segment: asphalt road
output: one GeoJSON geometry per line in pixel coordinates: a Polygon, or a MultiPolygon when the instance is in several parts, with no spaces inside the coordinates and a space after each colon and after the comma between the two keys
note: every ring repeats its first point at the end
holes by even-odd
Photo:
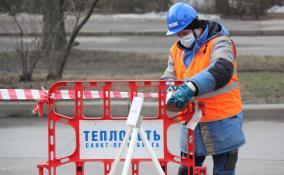
{"type": "MultiPolygon", "coordinates": [[[[167,53],[172,43],[174,43],[175,39],[174,37],[150,36],[113,36],[80,37],[78,37],[77,40],[80,44],[75,48],[90,50],[99,50],[120,51],[127,52],[150,53],[167,53]]],[[[284,40],[284,36],[235,36],[233,38],[237,46],[239,56],[240,55],[261,55],[284,56],[284,46],[283,42],[284,40]]],[[[17,41],[13,38],[9,37],[0,37],[0,50],[10,50],[14,48],[19,46],[17,41]]],[[[32,38],[28,37],[24,40],[27,47],[31,47],[32,38]]]]}
{"type": "MultiPolygon", "coordinates": [[[[11,175],[17,175],[21,174],[30,175],[37,175],[36,163],[47,161],[47,122],[46,118],[18,117],[0,117],[0,174],[11,175]]],[[[283,121],[274,122],[272,121],[248,121],[244,123],[244,128],[247,142],[245,146],[240,149],[239,159],[237,173],[243,175],[282,175],[284,171],[284,149],[283,151],[284,139],[283,131],[284,125],[283,121]]],[[[57,140],[58,146],[56,150],[59,155],[67,155],[73,150],[74,146],[72,137],[70,137],[72,129],[62,125],[58,125],[57,128],[58,135],[57,140]]],[[[176,140],[180,126],[176,125],[169,131],[169,139],[174,141],[170,142],[170,147],[174,153],[179,152],[176,140]]],[[[102,174],[102,164],[87,164],[85,174],[90,175],[98,175],[102,174]]],[[[157,174],[151,163],[146,163],[141,166],[141,175],[152,174],[157,174]]],[[[57,174],[61,175],[65,174],[75,174],[73,165],[71,164],[63,167],[59,168],[57,174]]],[[[211,175],[212,161],[209,157],[204,164],[208,169],[208,174],[211,175]]],[[[170,165],[169,170],[169,175],[176,174],[177,169],[177,165],[170,165]]]]}

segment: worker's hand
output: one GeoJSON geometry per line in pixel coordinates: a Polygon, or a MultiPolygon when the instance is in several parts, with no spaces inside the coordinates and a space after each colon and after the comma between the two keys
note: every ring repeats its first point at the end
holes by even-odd
{"type": "Polygon", "coordinates": [[[180,86],[177,88],[176,92],[172,95],[171,96],[167,101],[167,105],[166,106],[167,110],[172,111],[176,111],[174,112],[185,110],[187,106],[187,104],[194,95],[194,94],[196,90],[195,86],[190,82],[186,83],[184,83],[180,86]]]}

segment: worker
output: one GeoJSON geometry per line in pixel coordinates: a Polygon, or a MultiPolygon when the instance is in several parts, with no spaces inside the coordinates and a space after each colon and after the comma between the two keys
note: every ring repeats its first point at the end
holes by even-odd
{"type": "MultiPolygon", "coordinates": [[[[241,96],[237,72],[236,49],[228,31],[223,25],[215,21],[199,19],[197,11],[187,3],[179,2],[171,6],[167,14],[167,24],[168,30],[166,35],[172,35],[176,36],[178,40],[174,43],[170,49],[167,68],[161,78],[168,81],[173,80],[179,80],[185,82],[176,88],[169,85],[168,90],[176,90],[167,101],[167,105],[168,109],[176,109],[180,111],[188,109],[194,98],[196,107],[195,110],[201,111],[200,119],[194,130],[195,142],[195,166],[202,166],[206,156],[212,156],[214,165],[213,170],[213,175],[234,175],[237,161],[239,147],[245,144],[245,139],[242,127],[243,118],[241,96]]],[[[188,150],[187,146],[188,140],[187,134],[188,134],[187,122],[182,124],[180,141],[181,157],[187,156],[188,150]]],[[[178,172],[179,175],[187,175],[189,171],[187,166],[181,165],[178,172]]]]}

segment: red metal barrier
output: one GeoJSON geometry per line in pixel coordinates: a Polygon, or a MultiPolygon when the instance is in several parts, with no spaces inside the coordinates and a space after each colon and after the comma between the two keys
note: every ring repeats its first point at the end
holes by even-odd
{"type": "MultiPolygon", "coordinates": [[[[92,159],[81,158],[80,151],[80,137],[82,138],[80,131],[80,123],[87,121],[107,121],[118,122],[126,119],[127,116],[115,116],[112,112],[114,96],[109,94],[117,94],[121,92],[129,92],[125,95],[116,96],[116,99],[121,98],[121,99],[126,98],[130,103],[135,96],[144,96],[144,99],[150,103],[154,101],[156,105],[156,112],[155,116],[145,116],[143,122],[148,121],[153,121],[157,120],[162,121],[163,132],[161,136],[163,139],[163,154],[159,160],[162,167],[167,175],[168,163],[172,162],[185,165],[189,168],[189,174],[194,175],[206,175],[206,167],[195,167],[194,162],[194,154],[195,150],[194,145],[194,138],[193,131],[189,130],[188,157],[184,158],[171,154],[168,149],[167,144],[167,129],[173,124],[185,120],[189,120],[192,113],[189,107],[186,113],[177,115],[168,114],[165,107],[166,101],[166,88],[165,81],[152,81],[148,80],[142,81],[123,81],[115,80],[113,81],[66,81],[58,82],[52,85],[47,94],[47,97],[40,101],[41,105],[45,102],[48,106],[48,159],[45,163],[37,165],[40,175],[44,175],[44,169],[46,169],[49,175],[56,175],[56,168],[62,165],[72,162],[76,164],[76,175],[84,175],[84,164],[87,162],[102,162],[104,165],[104,175],[107,175],[110,171],[112,163],[114,159],[105,159],[93,157],[92,159]],[[56,155],[56,151],[55,147],[56,143],[55,137],[56,135],[56,131],[55,127],[56,123],[62,123],[70,126],[74,129],[76,146],[75,151],[69,156],[58,158],[56,155]],[[102,92],[102,106],[102,113],[98,116],[86,116],[85,113],[84,105],[88,100],[88,94],[93,90],[102,92]],[[63,115],[58,112],[57,100],[61,98],[56,95],[59,90],[66,90],[73,91],[72,99],[74,103],[74,115],[72,116],[63,115]],[[156,99],[148,93],[150,93],[157,93],[156,99]]],[[[132,175],[139,175],[139,164],[143,161],[151,161],[151,158],[132,158],[132,175]]],[[[107,131],[103,131],[102,136],[103,137],[107,137],[107,131]]],[[[91,101],[90,103],[95,105],[98,101],[91,101]]],[[[122,130],[119,134],[123,135],[122,130]]],[[[179,85],[181,82],[177,82],[179,85]]],[[[94,108],[96,111],[98,108],[94,108]]],[[[87,137],[87,131],[85,136],[87,137]]]]}

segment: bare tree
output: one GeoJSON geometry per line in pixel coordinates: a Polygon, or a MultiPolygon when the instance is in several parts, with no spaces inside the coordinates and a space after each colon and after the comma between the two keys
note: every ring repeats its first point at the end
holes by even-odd
{"type": "MultiPolygon", "coordinates": [[[[41,40],[40,35],[38,35],[39,31],[41,30],[40,25],[41,18],[37,15],[23,14],[17,12],[21,12],[20,6],[18,10],[15,6],[11,7],[12,10],[9,11],[11,16],[7,16],[7,20],[1,24],[1,29],[9,33],[13,33],[16,34],[12,37],[9,37],[12,50],[10,48],[6,48],[9,50],[1,50],[1,54],[8,55],[15,52],[15,57],[19,60],[21,71],[19,78],[20,81],[31,81],[33,73],[37,63],[42,57],[41,50],[41,40]],[[31,33],[34,36],[30,36],[31,33]]],[[[38,13],[40,9],[39,8],[35,10],[34,9],[33,13],[38,13]]],[[[18,65],[13,65],[14,70],[17,70],[18,65]]]]}
{"type": "Polygon", "coordinates": [[[66,47],[67,42],[66,41],[66,37],[64,21],[64,13],[63,9],[64,5],[64,0],[44,0],[42,1],[43,9],[43,39],[42,46],[43,52],[48,59],[49,62],[48,67],[48,73],[47,77],[48,79],[52,79],[57,78],[57,74],[59,67],[59,60],[66,47]]]}
{"type": "Polygon", "coordinates": [[[31,81],[34,69],[37,63],[41,57],[40,40],[38,36],[36,34],[34,37],[30,37],[30,41],[29,45],[24,43],[25,35],[27,34],[23,29],[22,25],[18,21],[16,16],[13,16],[14,21],[19,31],[19,35],[14,38],[16,42],[15,45],[14,50],[15,48],[16,53],[21,61],[22,67],[22,73],[20,76],[20,81],[31,81]]]}
{"type": "Polygon", "coordinates": [[[67,59],[72,48],[74,42],[76,38],[83,26],[84,26],[91,16],[94,10],[94,9],[99,1],[100,0],[94,0],[91,4],[84,17],[82,17],[82,20],[80,20],[81,16],[81,12],[79,11],[77,16],[75,24],[72,32],[67,44],[67,46],[64,53],[63,52],[62,58],[60,62],[60,66],[56,76],[56,78],[60,78],[62,77],[64,68],[66,64],[67,59]]]}
{"type": "Polygon", "coordinates": [[[82,28],[89,19],[93,12],[99,0],[94,0],[89,4],[85,4],[86,8],[82,8],[81,1],[79,0],[71,0],[67,1],[63,0],[47,0],[49,1],[44,1],[44,5],[46,9],[44,13],[44,22],[43,33],[44,37],[43,46],[44,53],[48,56],[49,60],[49,70],[47,78],[50,79],[60,79],[62,76],[66,62],[72,48],[74,42],[77,36],[82,28]],[[75,15],[75,24],[68,40],[66,41],[65,25],[64,22],[65,21],[64,10],[68,7],[72,7],[71,11],[74,11],[75,15]],[[86,14],[82,13],[86,10],[86,14]]]}

